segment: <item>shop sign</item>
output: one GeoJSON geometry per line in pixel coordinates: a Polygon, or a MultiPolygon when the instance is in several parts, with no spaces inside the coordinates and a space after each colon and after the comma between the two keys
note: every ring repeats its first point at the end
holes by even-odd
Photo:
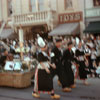
{"type": "Polygon", "coordinates": [[[82,21],[83,17],[82,12],[77,12],[73,13],[69,13],[61,14],[59,16],[59,23],[66,23],[77,22],[82,21]]]}

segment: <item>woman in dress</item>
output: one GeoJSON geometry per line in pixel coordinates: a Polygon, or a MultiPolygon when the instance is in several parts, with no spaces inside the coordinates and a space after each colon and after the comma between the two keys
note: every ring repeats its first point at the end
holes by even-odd
{"type": "Polygon", "coordinates": [[[50,67],[56,68],[55,65],[50,63],[49,58],[46,52],[47,48],[47,45],[46,47],[45,43],[41,37],[39,37],[37,42],[38,42],[39,47],[40,45],[40,49],[38,53],[38,60],[39,64],[38,64],[35,74],[35,79],[34,83],[35,81],[34,90],[32,93],[32,97],[33,96],[37,98],[41,97],[40,96],[40,94],[39,96],[40,92],[46,93],[46,92],[51,95],[51,98],[55,99],[59,99],[60,97],[60,96],[54,93],[53,85],[53,81],[52,76],[50,72],[50,67]]]}
{"type": "Polygon", "coordinates": [[[88,62],[85,56],[84,49],[82,48],[82,44],[83,43],[79,42],[78,47],[76,51],[76,56],[79,66],[79,76],[82,81],[83,79],[83,83],[86,85],[88,85],[88,82],[86,81],[87,79],[87,74],[88,74],[86,65],[88,62]]]}

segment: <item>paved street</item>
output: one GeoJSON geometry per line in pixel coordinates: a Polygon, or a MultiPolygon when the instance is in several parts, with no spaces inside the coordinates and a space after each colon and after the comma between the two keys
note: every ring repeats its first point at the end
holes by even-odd
{"type": "MultiPolygon", "coordinates": [[[[77,87],[74,89],[73,90],[71,93],[65,93],[61,91],[61,86],[60,88],[57,84],[57,78],[55,77],[54,81],[54,85],[55,91],[56,93],[61,95],[61,99],[59,100],[100,100],[100,79],[98,78],[92,78],[88,80],[88,81],[92,84],[88,86],[84,86],[81,81],[77,81],[77,87]]],[[[41,94],[41,98],[37,99],[33,97],[32,97],[31,93],[33,88],[33,85],[28,88],[22,89],[18,89],[6,87],[0,87],[0,100],[51,100],[50,96],[46,94],[41,94]]]]}

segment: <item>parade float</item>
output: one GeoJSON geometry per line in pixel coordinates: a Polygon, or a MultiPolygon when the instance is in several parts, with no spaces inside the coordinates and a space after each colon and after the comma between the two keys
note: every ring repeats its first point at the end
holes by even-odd
{"type": "Polygon", "coordinates": [[[4,67],[5,68],[0,69],[0,86],[5,86],[19,88],[25,88],[31,85],[31,81],[33,76],[34,76],[35,69],[37,64],[37,61],[34,59],[30,61],[24,61],[16,60],[10,61],[6,61],[6,63],[4,67]]]}

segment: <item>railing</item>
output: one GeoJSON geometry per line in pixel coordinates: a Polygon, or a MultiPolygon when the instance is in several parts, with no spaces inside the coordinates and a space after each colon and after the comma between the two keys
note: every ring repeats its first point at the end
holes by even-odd
{"type": "Polygon", "coordinates": [[[32,25],[43,24],[44,22],[44,24],[48,22],[48,21],[52,19],[55,20],[55,17],[53,16],[56,16],[56,12],[54,11],[45,11],[41,12],[32,13],[17,15],[13,15],[12,19],[13,18],[12,20],[13,22],[14,27],[15,26],[22,25],[23,26],[32,25]]]}

